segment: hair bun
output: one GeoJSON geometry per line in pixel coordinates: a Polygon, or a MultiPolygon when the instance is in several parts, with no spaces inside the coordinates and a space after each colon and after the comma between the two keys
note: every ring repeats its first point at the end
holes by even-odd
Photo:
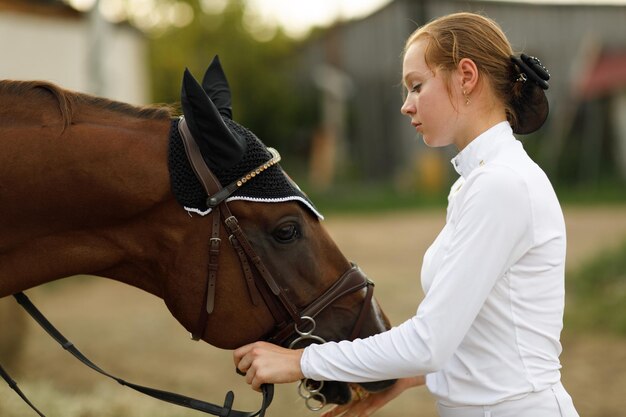
{"type": "Polygon", "coordinates": [[[516,113],[516,122],[513,128],[514,133],[521,134],[528,134],[536,131],[544,124],[549,112],[549,108],[547,99],[545,92],[549,87],[548,80],[550,79],[550,75],[548,71],[536,57],[529,56],[523,53],[519,57],[515,56],[510,57],[515,67],[515,72],[517,75],[514,82],[523,84],[519,94],[514,96],[511,103],[516,113]]]}

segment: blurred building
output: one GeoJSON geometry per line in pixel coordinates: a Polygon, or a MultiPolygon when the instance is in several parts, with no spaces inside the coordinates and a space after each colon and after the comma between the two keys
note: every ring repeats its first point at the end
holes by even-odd
{"type": "Polygon", "coordinates": [[[124,23],[112,24],[104,20],[95,9],[90,12],[79,12],[59,0],[0,0],[0,79],[47,80],[58,84],[65,88],[98,95],[134,104],[144,104],[150,100],[147,60],[147,41],[140,31],[124,23]]]}
{"type": "Polygon", "coordinates": [[[440,151],[434,156],[429,154],[406,118],[399,111],[403,99],[401,81],[401,55],[405,40],[415,28],[436,17],[459,11],[473,11],[483,13],[495,19],[504,29],[515,50],[539,57],[552,74],[548,95],[551,111],[547,124],[541,131],[525,140],[550,175],[561,175],[577,181],[594,181],[608,162],[626,181],[626,5],[602,5],[533,3],[508,1],[395,0],[377,12],[365,18],[338,24],[327,30],[320,31],[301,51],[302,72],[311,74],[316,67],[330,67],[350,78],[352,89],[344,102],[346,118],[345,135],[337,140],[340,149],[344,149],[341,163],[355,165],[366,179],[406,179],[411,184],[413,172],[421,170],[413,177],[442,178],[441,170],[450,171],[448,160],[455,150],[440,151]]]}

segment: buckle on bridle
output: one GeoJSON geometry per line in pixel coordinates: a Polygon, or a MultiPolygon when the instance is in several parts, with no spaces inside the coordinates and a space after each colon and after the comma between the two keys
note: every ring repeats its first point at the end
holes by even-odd
{"type": "Polygon", "coordinates": [[[305,400],[305,404],[307,408],[311,411],[318,411],[322,409],[327,404],[327,400],[325,396],[321,391],[324,386],[324,381],[317,381],[306,378],[299,382],[298,388],[298,392],[299,396],[305,400]],[[317,388],[312,388],[312,382],[319,384],[317,388]],[[319,404],[312,403],[316,400],[319,404]]]}
{"type": "Polygon", "coordinates": [[[318,343],[322,344],[327,341],[320,337],[312,334],[314,333],[316,327],[316,323],[314,319],[308,316],[302,316],[300,321],[308,321],[312,326],[311,330],[307,332],[300,330],[297,323],[294,324],[294,330],[299,336],[290,343],[289,349],[293,349],[298,343],[304,340],[311,340],[318,343]]]}
{"type": "MultiPolygon", "coordinates": [[[[318,381],[306,378],[299,382],[298,389],[299,396],[305,400],[306,407],[311,411],[320,411],[327,403],[326,396],[320,392],[324,386],[324,381],[318,381]],[[314,400],[319,403],[315,405],[314,400]],[[314,384],[317,384],[316,389],[314,384]]],[[[297,323],[294,324],[294,330],[299,336],[290,343],[289,349],[293,349],[297,344],[304,340],[311,340],[318,343],[325,343],[326,341],[319,336],[313,334],[316,328],[316,322],[312,317],[306,316],[301,316],[301,322],[309,322],[312,326],[309,331],[304,331],[299,328],[297,323]]]]}

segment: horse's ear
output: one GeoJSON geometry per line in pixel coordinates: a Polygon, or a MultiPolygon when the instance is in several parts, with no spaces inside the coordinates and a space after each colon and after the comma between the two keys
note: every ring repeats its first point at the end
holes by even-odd
{"type": "Polygon", "coordinates": [[[205,73],[202,84],[204,90],[214,103],[222,116],[232,119],[232,113],[231,94],[229,85],[220,63],[218,56],[216,54],[205,73]]]}
{"type": "Polygon", "coordinates": [[[234,165],[241,160],[246,150],[246,139],[238,136],[227,127],[217,108],[187,68],[184,72],[181,95],[181,103],[184,116],[190,131],[197,143],[204,159],[209,167],[226,169],[234,165]]]}

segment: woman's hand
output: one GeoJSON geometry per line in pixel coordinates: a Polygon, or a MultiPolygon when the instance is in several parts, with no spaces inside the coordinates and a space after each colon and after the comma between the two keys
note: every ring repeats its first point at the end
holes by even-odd
{"type": "Polygon", "coordinates": [[[423,385],[425,381],[424,375],[415,377],[399,379],[392,387],[384,391],[375,393],[366,393],[365,395],[355,398],[349,403],[345,405],[337,406],[323,413],[320,417],[334,417],[338,416],[349,417],[368,417],[392,400],[407,389],[413,387],[423,385]]]}
{"type": "Polygon", "coordinates": [[[304,377],[301,370],[300,361],[302,355],[303,349],[297,350],[286,349],[276,345],[265,342],[256,342],[240,347],[234,351],[234,361],[236,366],[241,372],[245,373],[246,382],[251,385],[254,390],[259,391],[262,384],[269,383],[283,383],[296,382],[304,377]]]}

